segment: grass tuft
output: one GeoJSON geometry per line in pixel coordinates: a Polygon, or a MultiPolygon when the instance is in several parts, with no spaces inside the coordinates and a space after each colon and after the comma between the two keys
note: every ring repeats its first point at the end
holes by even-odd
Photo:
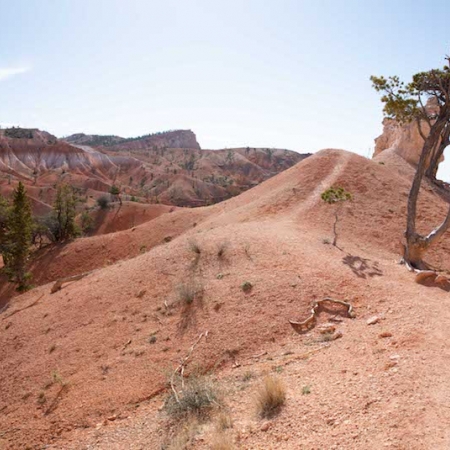
{"type": "Polygon", "coordinates": [[[230,436],[222,432],[220,432],[215,434],[211,443],[211,450],[234,450],[234,446],[232,442],[232,440],[230,436]]]}
{"type": "Polygon", "coordinates": [[[215,405],[219,405],[216,392],[213,384],[203,377],[194,377],[188,379],[185,383],[183,388],[178,394],[178,401],[173,392],[172,391],[166,400],[165,407],[166,411],[172,416],[179,418],[191,416],[206,417],[215,405]]]}
{"type": "Polygon", "coordinates": [[[264,380],[262,385],[258,391],[256,398],[257,412],[261,418],[270,418],[277,414],[286,401],[286,393],[285,388],[282,382],[279,378],[272,376],[267,376],[264,380]]]}
{"type": "Polygon", "coordinates": [[[307,386],[303,386],[302,391],[302,395],[307,395],[311,393],[311,389],[309,385],[305,385],[307,386]]]}
{"type": "Polygon", "coordinates": [[[251,282],[247,281],[246,281],[241,284],[241,290],[245,293],[247,293],[251,291],[253,287],[253,284],[251,282]]]}
{"type": "Polygon", "coordinates": [[[178,297],[180,302],[185,305],[189,305],[193,303],[195,299],[202,300],[203,296],[204,290],[202,285],[191,280],[190,282],[180,284],[178,287],[178,297]]]}

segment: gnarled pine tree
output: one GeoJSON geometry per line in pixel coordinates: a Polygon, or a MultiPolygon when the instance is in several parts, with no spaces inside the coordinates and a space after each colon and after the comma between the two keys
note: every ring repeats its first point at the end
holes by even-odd
{"type": "Polygon", "coordinates": [[[13,203],[8,212],[7,229],[5,236],[6,246],[4,256],[5,268],[11,280],[18,283],[18,290],[26,290],[30,276],[26,271],[26,265],[30,252],[33,222],[30,204],[23,184],[20,181],[18,186],[13,193],[13,203]]]}
{"type": "Polygon", "coordinates": [[[394,119],[400,123],[405,123],[416,121],[424,143],[408,199],[407,210],[406,243],[403,258],[404,262],[417,269],[423,269],[427,267],[423,260],[424,255],[428,249],[440,239],[450,226],[450,207],[443,222],[427,235],[422,235],[417,232],[416,224],[417,214],[417,206],[421,183],[426,175],[433,178],[436,174],[439,161],[445,149],[449,145],[450,127],[450,69],[448,65],[441,69],[435,69],[413,75],[412,80],[408,85],[400,81],[396,75],[388,78],[371,76],[371,80],[375,89],[384,94],[381,99],[384,104],[384,113],[386,117],[394,119]],[[437,113],[430,113],[424,106],[425,100],[433,98],[437,106],[437,113]],[[422,127],[423,122],[427,124],[429,129],[428,134],[424,133],[422,127]]]}

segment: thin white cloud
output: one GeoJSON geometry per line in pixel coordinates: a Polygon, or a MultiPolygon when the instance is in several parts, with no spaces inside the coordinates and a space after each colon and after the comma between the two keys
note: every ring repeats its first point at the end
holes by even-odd
{"type": "Polygon", "coordinates": [[[0,68],[0,82],[6,79],[29,71],[31,67],[11,67],[7,68],[0,68]]]}

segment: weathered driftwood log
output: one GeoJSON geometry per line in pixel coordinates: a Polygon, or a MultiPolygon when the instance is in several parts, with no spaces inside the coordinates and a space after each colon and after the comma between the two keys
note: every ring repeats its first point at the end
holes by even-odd
{"type": "Polygon", "coordinates": [[[300,322],[289,320],[289,322],[293,328],[297,333],[304,333],[312,329],[316,325],[317,321],[317,316],[321,311],[326,310],[331,311],[325,306],[327,303],[331,303],[341,305],[345,307],[347,316],[354,319],[355,315],[352,305],[350,303],[328,297],[327,297],[321,300],[314,302],[311,312],[310,316],[305,320],[300,322]]]}

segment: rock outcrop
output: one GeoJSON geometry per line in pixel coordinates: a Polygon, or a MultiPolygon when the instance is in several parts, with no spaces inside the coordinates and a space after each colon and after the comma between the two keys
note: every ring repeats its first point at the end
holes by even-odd
{"type": "MultiPolygon", "coordinates": [[[[107,182],[118,170],[118,165],[124,162],[122,157],[115,158],[90,148],[76,147],[58,139],[49,133],[35,129],[27,129],[13,128],[11,129],[0,130],[0,172],[14,176],[25,181],[35,181],[40,177],[52,173],[56,175],[72,174],[83,175],[89,179],[99,179],[107,182]]],[[[126,165],[129,169],[130,166],[139,167],[141,162],[132,158],[127,158],[126,165]]]]}
{"type": "MultiPolygon", "coordinates": [[[[416,166],[420,158],[424,141],[419,132],[418,125],[415,121],[402,125],[392,119],[383,119],[383,131],[381,135],[375,139],[375,150],[373,156],[374,158],[384,151],[388,150],[397,154],[412,165],[416,166]]],[[[426,107],[429,114],[437,112],[437,105],[431,100],[427,103],[426,107]]],[[[427,135],[429,131],[429,126],[423,121],[421,126],[424,134],[427,135]]]]}
{"type": "Polygon", "coordinates": [[[63,139],[67,142],[78,145],[84,145],[96,147],[104,147],[110,150],[136,151],[140,150],[169,148],[196,149],[200,149],[200,145],[197,141],[195,134],[190,130],[175,130],[150,134],[133,138],[124,138],[112,135],[88,135],[80,133],[69,136],[63,139]]]}

